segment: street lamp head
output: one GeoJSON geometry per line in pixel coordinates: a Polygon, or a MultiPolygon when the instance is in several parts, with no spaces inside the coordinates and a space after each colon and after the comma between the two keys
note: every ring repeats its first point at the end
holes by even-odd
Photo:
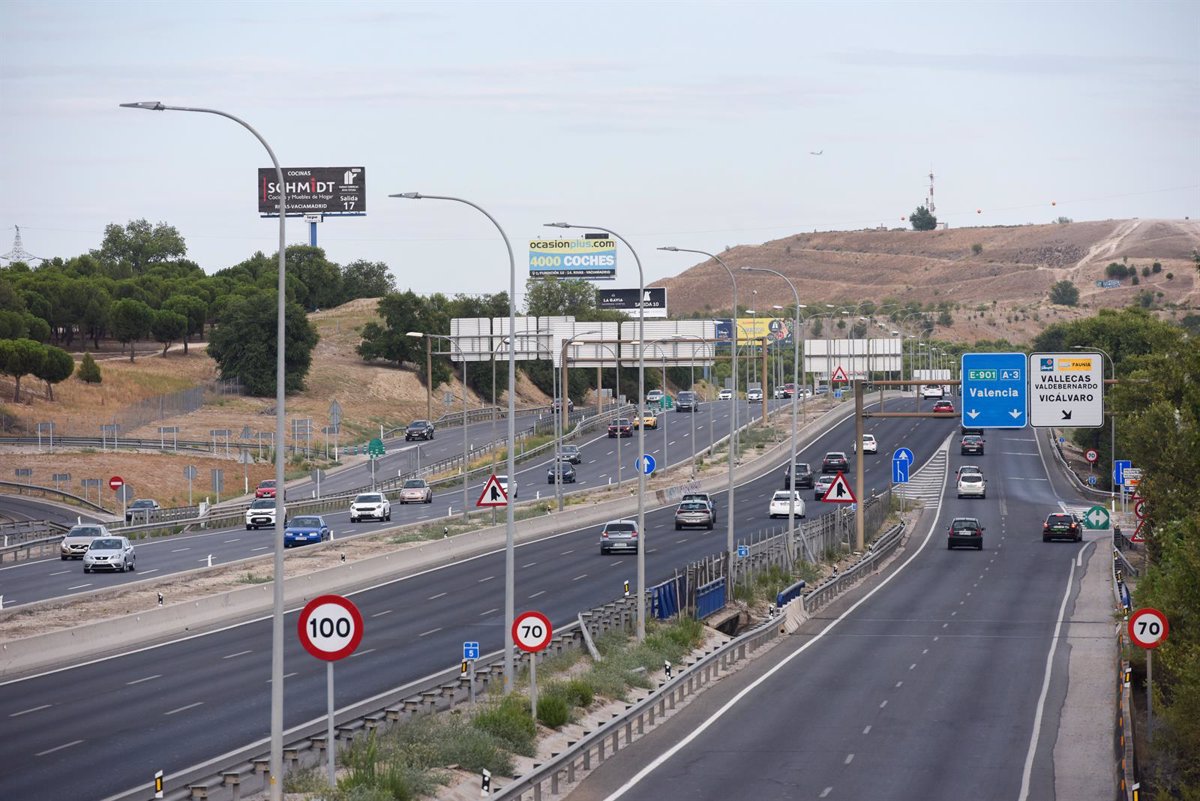
{"type": "Polygon", "coordinates": [[[406,336],[411,337],[418,338],[422,338],[426,335],[422,332],[410,331],[406,332],[406,336]]]}
{"type": "Polygon", "coordinates": [[[410,199],[421,199],[424,197],[418,192],[409,192],[405,193],[390,194],[389,197],[401,198],[410,199]]]}
{"type": "Polygon", "coordinates": [[[575,227],[570,224],[566,222],[553,222],[544,224],[544,227],[569,228],[575,227]]]}
{"type": "Polygon", "coordinates": [[[678,248],[674,246],[664,246],[656,248],[657,250],[675,252],[679,252],[678,248]]]}
{"type": "Polygon", "coordinates": [[[121,103],[119,107],[128,108],[135,108],[139,109],[160,111],[166,109],[165,105],[160,101],[140,101],[142,102],[121,103]]]}

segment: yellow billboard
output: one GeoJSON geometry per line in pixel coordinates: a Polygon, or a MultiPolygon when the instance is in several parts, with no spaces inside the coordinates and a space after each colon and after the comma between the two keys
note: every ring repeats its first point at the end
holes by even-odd
{"type": "Polygon", "coordinates": [[[736,323],[738,344],[742,345],[751,343],[760,344],[765,337],[769,337],[773,342],[790,342],[791,320],[767,317],[744,317],[737,319],[736,323]]]}

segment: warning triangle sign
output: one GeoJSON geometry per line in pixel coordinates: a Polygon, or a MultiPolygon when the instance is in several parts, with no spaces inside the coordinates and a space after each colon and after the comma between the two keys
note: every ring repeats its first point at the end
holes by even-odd
{"type": "Polygon", "coordinates": [[[843,366],[839,365],[835,370],[832,376],[832,381],[848,382],[848,376],[843,366]]]}
{"type": "Polygon", "coordinates": [[[1145,536],[1142,532],[1146,520],[1139,520],[1136,527],[1134,534],[1130,537],[1130,541],[1136,543],[1145,543],[1145,536]]]}
{"type": "Polygon", "coordinates": [[[496,475],[493,473],[485,484],[482,492],[477,502],[477,507],[503,507],[507,506],[508,502],[507,496],[504,488],[500,483],[496,475]]]}
{"type": "Polygon", "coordinates": [[[855,503],[856,499],[847,479],[842,472],[838,472],[828,490],[821,500],[824,502],[837,503],[855,503]]]}

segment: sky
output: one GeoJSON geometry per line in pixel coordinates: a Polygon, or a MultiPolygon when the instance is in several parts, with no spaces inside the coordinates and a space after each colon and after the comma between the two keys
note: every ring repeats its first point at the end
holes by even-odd
{"type": "MultiPolygon", "coordinates": [[[[255,127],[286,167],[365,167],[366,216],[328,219],[318,226],[318,244],[340,265],[362,259],[387,262],[399,288],[425,293],[495,293],[508,289],[508,260],[498,233],[486,217],[462,203],[388,198],[410,191],[466,198],[494,215],[514,245],[519,296],[528,272],[528,239],[565,233],[542,225],[556,220],[612,228],[637,249],[646,283],[680,273],[700,258],[655,250],[663,244],[714,252],[807,231],[900,225],[926,199],[932,170],[938,219],[954,227],[1138,217],[1200,216],[1200,4],[1193,0],[1122,2],[436,2],[72,2],[8,0],[0,5],[5,46],[0,54],[0,255],[9,253],[17,225],[27,253],[68,258],[98,247],[106,225],[142,218],[173,225],[185,236],[189,257],[211,273],[278,246],[278,220],[258,216],[254,181],[270,160],[263,146],[237,124],[215,115],[122,109],[118,103],[147,100],[226,111],[255,127]]],[[[632,255],[622,247],[614,287],[638,286],[632,255]]],[[[288,243],[308,244],[310,226],[292,217],[286,226],[288,243]]]]}

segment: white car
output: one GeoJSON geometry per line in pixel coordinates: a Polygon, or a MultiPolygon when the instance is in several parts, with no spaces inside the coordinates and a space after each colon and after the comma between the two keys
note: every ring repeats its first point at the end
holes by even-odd
{"type": "Polygon", "coordinates": [[[720,389],[718,396],[718,400],[733,400],[733,393],[732,389],[720,389]]]}
{"type": "Polygon", "coordinates": [[[986,497],[986,481],[981,473],[975,472],[961,472],[958,478],[957,485],[957,498],[972,497],[976,497],[982,499],[986,497]]]}
{"type": "Polygon", "coordinates": [[[100,524],[79,524],[71,528],[60,543],[60,559],[65,560],[84,557],[91,544],[96,538],[110,536],[106,527],[100,524]]]}
{"type": "Polygon", "coordinates": [[[515,483],[513,485],[510,490],[508,475],[496,475],[497,482],[504,491],[506,497],[510,500],[517,500],[519,489],[515,483]]]}
{"type": "Polygon", "coordinates": [[[660,404],[664,394],[662,390],[655,389],[648,392],[646,396],[646,404],[660,404]]]}
{"type": "Polygon", "coordinates": [[[869,453],[874,454],[878,454],[878,444],[873,434],[863,434],[862,439],[862,452],[865,454],[869,453]]]}
{"type": "Polygon", "coordinates": [[[749,402],[761,402],[763,399],[763,391],[759,388],[752,388],[747,391],[746,397],[749,402]]]}
{"type": "Polygon", "coordinates": [[[775,491],[769,504],[769,516],[772,518],[789,516],[793,499],[795,508],[795,517],[800,518],[805,518],[805,505],[799,491],[792,492],[787,490],[775,491]]]}
{"type": "Polygon", "coordinates": [[[99,570],[111,570],[115,572],[122,572],[135,570],[136,557],[134,547],[125,536],[107,536],[97,538],[93,540],[83,558],[83,572],[88,573],[99,570]]]}
{"type": "Polygon", "coordinates": [[[354,523],[369,518],[384,521],[391,521],[390,503],[384,494],[376,492],[374,493],[361,493],[352,501],[350,511],[350,522],[354,523]]]}
{"type": "Polygon", "coordinates": [[[941,400],[944,394],[941,385],[923,385],[921,391],[921,395],[922,399],[934,399],[941,400]]]}
{"type": "Polygon", "coordinates": [[[245,514],[245,526],[247,530],[263,527],[274,527],[276,520],[276,498],[259,498],[252,501],[245,514]]]}

